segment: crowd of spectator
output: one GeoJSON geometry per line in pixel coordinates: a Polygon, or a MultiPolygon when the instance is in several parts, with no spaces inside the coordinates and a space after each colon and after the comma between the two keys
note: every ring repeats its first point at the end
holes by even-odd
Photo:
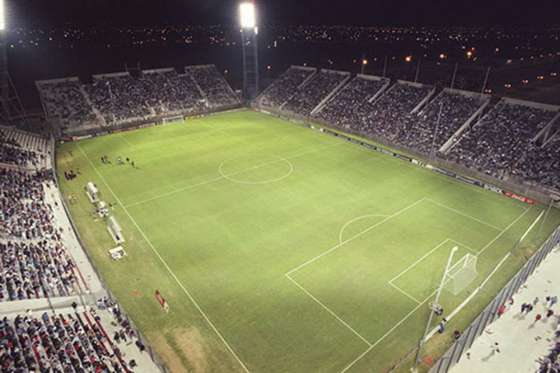
{"type": "Polygon", "coordinates": [[[85,89],[93,105],[102,114],[105,124],[110,125],[130,121],[145,119],[149,117],[152,113],[148,104],[150,96],[153,93],[145,90],[147,85],[142,83],[142,81],[134,78],[127,73],[122,75],[105,76],[94,78],[93,84],[89,85],[85,85],[85,89]]]}
{"type": "Polygon", "coordinates": [[[2,263],[2,275],[0,279],[0,302],[61,296],[68,296],[76,293],[76,281],[74,264],[59,241],[51,240],[39,240],[35,242],[26,242],[14,241],[0,242],[0,259],[2,263]]]}
{"type": "Polygon", "coordinates": [[[226,107],[240,104],[241,103],[239,98],[226,81],[214,65],[205,65],[201,66],[186,67],[187,74],[191,75],[205,95],[208,105],[212,108],[226,107]]]}
{"type": "Polygon", "coordinates": [[[365,101],[357,110],[358,122],[353,124],[354,130],[369,136],[379,137],[392,141],[399,133],[403,127],[406,119],[410,116],[412,111],[431,93],[433,87],[411,85],[403,83],[397,83],[378,99],[373,102],[365,101]]]}
{"type": "MultiPolygon", "coordinates": [[[[58,297],[63,304],[84,291],[82,284],[87,286],[68,248],[68,231],[72,228],[59,219],[60,206],[52,192],[57,189],[51,167],[21,167],[21,161],[15,161],[8,164],[0,163],[0,303],[11,302],[7,309],[15,310],[13,315],[5,313],[0,317],[0,372],[132,372],[138,364],[135,357],[139,358],[147,371],[155,371],[155,366],[149,364],[149,359],[141,356],[146,348],[128,318],[124,315],[119,306],[106,297],[101,298],[97,304],[99,312],[84,306],[82,311],[78,311],[78,304],[74,301],[71,308],[63,305],[64,313],[53,309],[53,299],[58,297]],[[24,315],[17,310],[22,306],[38,309],[52,308],[49,312],[35,315],[30,308],[24,315]],[[110,323],[104,322],[102,316],[103,310],[107,310],[110,323]],[[107,331],[104,325],[112,327],[107,331]]],[[[43,152],[41,156],[48,157],[49,141],[14,129],[0,128],[0,148],[11,147],[21,152],[29,151],[33,154],[43,152]],[[21,144],[31,146],[32,152],[21,144]]],[[[17,159],[27,159],[21,153],[17,159]]]]}
{"type": "Polygon", "coordinates": [[[80,82],[76,79],[71,79],[67,80],[38,82],[37,85],[44,107],[48,116],[58,118],[64,127],[70,127],[90,122],[96,121],[96,117],[91,106],[87,101],[81,89],[80,82]]]}
{"type": "Polygon", "coordinates": [[[547,355],[540,359],[540,365],[537,373],[560,373],[560,330],[556,331],[554,339],[554,345],[550,350],[547,355]]]}
{"type": "Polygon", "coordinates": [[[358,108],[365,102],[375,97],[382,89],[388,85],[390,79],[369,79],[357,76],[352,80],[331,100],[316,114],[317,117],[341,128],[345,128],[359,121],[358,114],[358,108]]]}
{"type": "Polygon", "coordinates": [[[346,79],[350,76],[350,75],[326,70],[322,70],[317,73],[304,85],[297,90],[295,94],[285,105],[282,109],[304,116],[309,116],[314,109],[338,86],[346,79]]]}
{"type": "MultiPolygon", "coordinates": [[[[449,158],[468,167],[499,178],[504,178],[515,173],[515,169],[523,163],[518,162],[523,159],[533,140],[540,130],[550,123],[556,113],[554,111],[518,104],[511,103],[506,100],[502,100],[463,135],[449,153],[449,158]]],[[[543,164],[534,166],[541,168],[543,164]]]]}
{"type": "Polygon", "coordinates": [[[259,104],[264,107],[274,108],[278,108],[290,99],[300,85],[304,83],[311,75],[315,73],[315,69],[310,69],[292,66],[268,87],[259,98],[259,104]]]}
{"type": "Polygon", "coordinates": [[[530,143],[522,161],[518,162],[516,167],[512,170],[512,174],[517,177],[551,188],[560,188],[560,132],[542,146],[535,143],[530,143]]]}
{"type": "Polygon", "coordinates": [[[97,312],[93,310],[81,312],[74,310],[62,313],[50,313],[44,312],[40,316],[31,314],[17,315],[12,318],[4,317],[0,322],[0,367],[3,372],[130,372],[137,364],[133,358],[126,362],[126,355],[121,350],[118,343],[109,336],[97,312]]]}
{"type": "MultiPolygon", "coordinates": [[[[40,168],[44,165],[46,158],[45,151],[49,151],[42,146],[37,146],[37,150],[41,150],[42,152],[31,150],[21,145],[23,144],[18,140],[19,135],[19,131],[6,128],[0,128],[0,163],[18,166],[40,168]]],[[[34,136],[29,136],[29,138],[34,138],[34,136]]]]}
{"type": "Polygon", "coordinates": [[[338,128],[395,144],[426,155],[435,155],[501,179],[511,177],[558,190],[560,183],[560,131],[543,145],[534,141],[535,137],[558,113],[557,109],[540,105],[527,104],[502,98],[496,105],[490,105],[490,97],[471,92],[442,90],[432,100],[430,96],[436,91],[435,87],[398,81],[384,91],[391,81],[387,78],[369,79],[358,75],[335,93],[336,89],[345,76],[325,70],[315,73],[313,69],[291,67],[265,90],[255,103],[264,108],[275,108],[307,117],[330,94],[334,95],[313,116],[338,128]],[[491,108],[481,119],[474,116],[478,112],[482,113],[486,104],[491,108]],[[470,125],[464,127],[464,132],[457,131],[471,119],[470,125]],[[437,152],[447,143],[444,153],[437,152]],[[458,132],[457,138],[452,137],[458,132]]]}
{"type": "Polygon", "coordinates": [[[453,136],[459,128],[469,120],[482,106],[487,99],[477,95],[466,95],[461,93],[449,91],[442,91],[432,102],[417,113],[406,116],[402,128],[398,134],[394,141],[404,146],[425,154],[431,154],[441,148],[443,144],[453,136]]]}
{"type": "Polygon", "coordinates": [[[181,115],[203,112],[206,108],[217,109],[241,104],[239,98],[220,74],[214,65],[187,67],[185,74],[179,74],[173,69],[166,69],[142,72],[138,78],[126,73],[121,73],[94,77],[92,83],[83,85],[76,79],[36,82],[48,117],[59,119],[63,130],[119,125],[134,122],[146,121],[157,117],[181,115]]]}

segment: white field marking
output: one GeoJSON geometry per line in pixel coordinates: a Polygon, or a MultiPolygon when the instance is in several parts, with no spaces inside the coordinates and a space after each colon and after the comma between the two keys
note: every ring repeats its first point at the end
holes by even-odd
{"type": "Polygon", "coordinates": [[[342,243],[343,241],[342,237],[345,230],[348,226],[357,221],[363,219],[370,217],[387,217],[390,215],[378,214],[366,214],[368,215],[363,215],[352,219],[346,222],[343,226],[339,232],[339,243],[342,243]]]}
{"type": "MultiPolygon", "coordinates": [[[[204,181],[199,183],[188,185],[184,187],[175,189],[171,191],[143,200],[126,205],[126,207],[131,207],[139,205],[159,199],[167,197],[188,190],[201,186],[207,185],[224,179],[224,176],[220,175],[212,179],[204,181]]],[[[323,147],[311,149],[293,156],[288,157],[281,159],[283,160],[278,159],[271,161],[265,162],[251,167],[247,169],[241,170],[228,175],[230,177],[246,172],[267,166],[274,163],[282,162],[285,160],[294,159],[308,154],[326,149],[331,147],[341,145],[338,143],[332,144],[323,147]]]]}
{"type": "Polygon", "coordinates": [[[454,242],[460,246],[464,248],[472,254],[474,254],[476,256],[478,253],[478,251],[473,249],[470,247],[460,242],[453,239],[450,239],[450,241],[454,242]]]}
{"type": "Polygon", "coordinates": [[[392,283],[418,264],[435,251],[439,249],[442,246],[449,241],[452,241],[449,239],[445,239],[445,240],[433,248],[417,260],[389,281],[390,285],[392,283]]]}
{"type": "Polygon", "coordinates": [[[343,325],[366,344],[371,347],[371,343],[361,335],[334,312],[314,296],[306,289],[293,279],[287,274],[284,275],[295,285],[300,289],[325,310],[339,321],[343,325]]]}
{"type": "Polygon", "coordinates": [[[543,215],[544,215],[545,211],[543,210],[527,230],[522,236],[519,241],[521,243],[526,237],[538,222],[539,222],[543,215]]]}
{"type": "Polygon", "coordinates": [[[532,209],[532,206],[526,209],[525,209],[523,213],[522,213],[505,228],[493,239],[487,244],[478,252],[477,256],[479,256],[482,254],[497,240],[507,231],[516,223],[529,211],[532,209]]]}
{"type": "Polygon", "coordinates": [[[82,148],[78,142],[77,145],[81,152],[85,157],[93,169],[115,199],[122,207],[123,210],[152,250],[171,276],[187,296],[192,303],[196,308],[229,351],[241,366],[245,372],[249,373],[248,369],[212,322],[191,294],[181,282],[157,250],[141,228],[125,207],[102,175],[82,148]]]}
{"type": "MultiPolygon", "coordinates": [[[[496,273],[506,260],[510,257],[511,253],[509,251],[501,260],[496,266],[493,270],[486,278],[482,283],[482,284],[475,289],[463,302],[448,315],[446,316],[446,320],[450,321],[479,293],[490,279],[496,273]]],[[[437,333],[438,328],[436,326],[426,337],[425,341],[429,340],[432,337],[437,333]]]]}
{"type": "Polygon", "coordinates": [[[268,184],[280,181],[290,176],[294,171],[294,167],[292,163],[284,158],[273,156],[280,161],[283,161],[288,164],[289,168],[288,172],[285,174],[276,178],[260,181],[254,181],[256,182],[240,180],[233,177],[223,172],[223,167],[226,162],[221,163],[218,169],[219,174],[224,178],[234,183],[250,185],[257,185],[268,184]]]}
{"type": "MultiPolygon", "coordinates": [[[[353,365],[364,357],[368,353],[380,343],[389,335],[396,329],[414,313],[425,303],[435,295],[437,291],[437,289],[420,304],[416,306],[413,310],[394,326],[383,336],[375,342],[367,349],[353,361],[340,372],[342,373],[348,371],[353,365]]],[[[482,254],[485,250],[508,230],[528,212],[534,206],[531,206],[523,211],[523,213],[513,221],[480,251],[479,251],[478,255],[482,254]]],[[[504,263],[508,256],[508,255],[505,256],[500,263],[504,263]]],[[[491,277],[489,276],[487,280],[491,277]]]]}
{"type": "Polygon", "coordinates": [[[479,287],[479,289],[482,289],[490,279],[498,270],[509,257],[511,254],[511,252],[508,252],[501,260],[496,266],[493,270],[487,277],[479,287]]]}
{"type": "Polygon", "coordinates": [[[467,218],[471,219],[498,231],[500,231],[503,229],[484,221],[472,216],[462,212],[461,211],[441,203],[428,198],[427,201],[428,201],[441,207],[447,209],[467,218]]]}
{"type": "Polygon", "coordinates": [[[374,343],[370,345],[367,349],[348,365],[340,372],[343,373],[349,370],[354,364],[360,360],[387,337],[403,323],[413,314],[436,293],[434,292],[431,296],[419,304],[406,315],[374,343]]]}
{"type": "Polygon", "coordinates": [[[393,288],[397,290],[404,295],[418,304],[421,304],[421,302],[411,295],[403,290],[399,287],[391,282],[388,282],[393,288]]]}
{"type": "Polygon", "coordinates": [[[293,273],[315,261],[326,255],[327,255],[336,250],[345,244],[352,241],[357,238],[367,233],[373,229],[400,215],[410,209],[414,207],[425,200],[425,196],[424,198],[420,199],[408,206],[387,217],[379,222],[371,226],[351,237],[344,241],[339,243],[333,247],[326,251],[314,257],[294,268],[286,273],[287,276],[293,273]]]}

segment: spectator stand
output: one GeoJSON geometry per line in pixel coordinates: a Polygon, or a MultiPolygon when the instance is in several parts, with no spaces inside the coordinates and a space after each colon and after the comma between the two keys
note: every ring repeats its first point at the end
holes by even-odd
{"type": "Polygon", "coordinates": [[[194,80],[202,92],[209,108],[214,109],[223,109],[237,107],[241,105],[241,102],[238,95],[233,90],[222,75],[218,71],[215,65],[197,65],[185,67],[185,72],[193,77],[194,80]]]}
{"type": "Polygon", "coordinates": [[[482,104],[476,112],[472,114],[470,118],[444,143],[438,151],[443,154],[447,154],[452,145],[457,141],[465,131],[471,127],[471,125],[481,118],[482,118],[484,111],[489,107],[491,100],[491,96],[484,94],[480,94],[473,92],[449,88],[445,88],[443,92],[446,92],[463,95],[467,97],[480,98],[482,104]]]}
{"type": "Polygon", "coordinates": [[[417,112],[433,98],[436,93],[437,88],[432,86],[421,83],[413,82],[402,80],[397,80],[397,84],[399,84],[407,86],[416,88],[420,90],[429,90],[423,99],[418,103],[416,107],[414,107],[410,113],[412,114],[417,112]]]}
{"type": "MultiPolygon", "coordinates": [[[[480,348],[475,354],[474,349],[481,338],[488,338],[485,334],[495,321],[501,322],[498,310],[503,305],[509,305],[512,297],[518,300],[513,306],[518,310],[523,302],[522,298],[531,299],[535,296],[544,295],[537,293],[528,297],[519,294],[527,291],[526,286],[527,281],[531,282],[540,277],[540,266],[546,267],[549,260],[558,261],[558,249],[560,245],[560,228],[558,228],[518,272],[505,286],[489,304],[461,334],[442,357],[430,368],[429,373],[445,373],[451,371],[463,372],[472,370],[473,364],[480,362],[484,365],[484,359],[481,359],[480,348]],[[452,369],[456,364],[463,365],[462,369],[456,370],[452,369]],[[467,354],[472,347],[471,354],[467,354]]],[[[548,285],[537,285],[540,290],[550,285],[551,278],[547,277],[541,280],[548,285]]],[[[527,358],[521,350],[517,351],[517,356],[528,362],[534,361],[527,358]]],[[[520,343],[530,342],[534,344],[534,340],[526,341],[521,341],[514,339],[512,344],[519,346],[520,343]]],[[[484,371],[481,364],[477,364],[475,371],[484,371]]],[[[484,343],[483,353],[487,354],[489,345],[484,343]]],[[[499,339],[500,335],[491,335],[492,341],[499,339]]],[[[489,373],[497,370],[496,366],[490,366],[489,373]]],[[[553,267],[547,272],[557,274],[553,267]]],[[[511,371],[502,364],[499,368],[511,371]]],[[[517,327],[508,326],[509,332],[517,327]]],[[[485,365],[491,365],[488,358],[485,365]]],[[[478,288],[483,289],[484,283],[478,288]]],[[[510,358],[516,358],[514,353],[510,358]]],[[[502,345],[506,345],[501,339],[502,345]]],[[[522,322],[517,319],[516,323],[522,322]]],[[[510,363],[511,359],[506,359],[510,363]]],[[[512,310],[508,312],[516,312],[512,310]]]]}
{"type": "Polygon", "coordinates": [[[390,84],[389,79],[368,75],[363,75],[359,74],[341,89],[319,110],[314,115],[314,117],[327,123],[331,123],[340,128],[347,128],[359,121],[358,111],[364,102],[371,102],[381,95],[390,84]]]}
{"type": "Polygon", "coordinates": [[[453,135],[460,128],[476,119],[476,114],[481,112],[481,107],[489,101],[488,95],[485,97],[475,93],[448,89],[444,89],[432,100],[428,103],[420,110],[410,116],[405,117],[405,124],[401,131],[394,140],[421,153],[434,157],[436,153],[453,135]]]}
{"type": "Polygon", "coordinates": [[[0,163],[6,167],[11,167],[15,169],[30,170],[41,170],[51,167],[49,154],[50,150],[47,139],[41,136],[23,131],[10,127],[0,126],[0,163]]]}
{"type": "Polygon", "coordinates": [[[330,70],[323,69],[322,71],[324,72],[341,75],[342,78],[340,82],[322,101],[310,112],[311,117],[321,110],[330,99],[334,96],[349,82],[351,78],[351,74],[347,72],[342,71],[330,70]]]}
{"type": "Polygon", "coordinates": [[[298,88],[305,84],[317,72],[317,68],[298,66],[293,65],[288,69],[277,79],[264,90],[254,101],[259,107],[268,108],[280,108],[294,95],[298,88]]]}
{"type": "MultiPolygon", "coordinates": [[[[110,290],[109,286],[103,280],[96,267],[92,265],[93,262],[84,244],[69,209],[66,201],[61,194],[56,172],[53,168],[53,173],[54,181],[60,202],[59,209],[68,223],[68,228],[67,232],[78,245],[74,248],[80,251],[80,255],[76,255],[77,259],[77,265],[86,268],[84,275],[88,280],[93,279],[90,283],[90,295],[86,297],[81,297],[78,303],[84,309],[90,308],[108,309],[107,305],[111,305],[110,311],[115,319],[109,324],[114,325],[115,321],[122,326],[123,320],[126,328],[134,332],[138,341],[149,357],[149,361],[133,371],[150,372],[157,372],[155,371],[169,372],[169,370],[163,361],[147,342],[147,340],[141,333],[132,320],[127,317],[124,311],[119,307],[115,297],[110,290]],[[102,291],[98,293],[97,288],[98,284],[102,287],[102,291]],[[103,307],[100,307],[100,303],[104,303],[103,307]],[[113,311],[118,310],[117,314],[113,311]]],[[[61,308],[68,308],[68,303],[58,304],[53,302],[51,305],[51,310],[57,310],[61,308]]],[[[54,142],[52,142],[52,164],[56,164],[54,161],[54,142]]]]}
{"type": "Polygon", "coordinates": [[[106,298],[101,298],[96,307],[73,306],[50,311],[28,311],[24,313],[4,313],[0,322],[0,364],[3,372],[46,371],[63,372],[92,372],[96,371],[113,372],[157,372],[158,370],[151,360],[142,341],[118,307],[106,298]]]}
{"type": "Polygon", "coordinates": [[[333,70],[323,69],[314,75],[298,88],[295,94],[280,109],[301,115],[305,117],[309,117],[313,113],[343,86],[350,78],[351,73],[333,70]]]}
{"type": "Polygon", "coordinates": [[[381,83],[382,85],[372,96],[367,99],[368,102],[373,102],[383,94],[391,85],[391,81],[389,78],[376,76],[372,75],[363,74],[359,74],[358,73],[357,78],[366,80],[375,81],[381,83]]]}
{"type": "Polygon", "coordinates": [[[543,148],[551,141],[555,138],[554,137],[560,134],[560,110],[546,127],[545,127],[537,134],[533,140],[536,143],[541,143],[543,148]]]}
{"type": "Polygon", "coordinates": [[[94,128],[100,125],[99,121],[102,118],[93,111],[91,103],[77,77],[71,77],[67,78],[37,81],[36,86],[38,90],[42,106],[48,121],[53,124],[58,131],[70,131],[76,128],[94,128]]]}
{"type": "Polygon", "coordinates": [[[448,152],[448,156],[451,160],[503,180],[508,180],[514,177],[514,170],[517,164],[522,163],[528,151],[533,145],[533,141],[540,131],[551,123],[556,115],[559,108],[555,106],[507,98],[502,98],[485,116],[461,136],[448,152]]]}

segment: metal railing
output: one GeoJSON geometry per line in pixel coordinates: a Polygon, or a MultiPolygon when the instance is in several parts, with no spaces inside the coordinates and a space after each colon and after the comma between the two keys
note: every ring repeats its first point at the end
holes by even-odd
{"type": "Polygon", "coordinates": [[[486,307],[462,334],[460,338],[454,343],[429,371],[431,373],[444,373],[448,372],[450,368],[459,362],[463,355],[463,353],[471,347],[476,339],[483,333],[486,328],[498,318],[498,308],[509,300],[520,288],[525,283],[528,278],[549,254],[560,245],[560,227],[558,227],[541,247],[486,307]]]}

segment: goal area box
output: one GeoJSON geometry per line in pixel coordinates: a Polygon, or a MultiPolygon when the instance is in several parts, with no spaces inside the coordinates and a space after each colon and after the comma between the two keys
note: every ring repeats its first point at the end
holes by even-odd
{"type": "Polygon", "coordinates": [[[478,275],[477,270],[477,256],[470,254],[466,254],[454,264],[451,267],[445,275],[444,288],[453,294],[458,295],[470,285],[478,275]]]}

